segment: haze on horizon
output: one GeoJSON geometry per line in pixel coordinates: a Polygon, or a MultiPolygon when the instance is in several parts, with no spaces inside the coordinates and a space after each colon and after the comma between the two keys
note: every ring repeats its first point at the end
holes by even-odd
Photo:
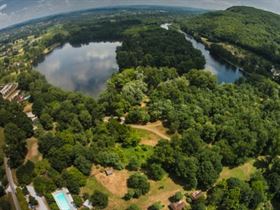
{"type": "Polygon", "coordinates": [[[269,0],[269,4],[267,0],[171,0],[173,1],[167,0],[0,0],[0,28],[2,28],[18,23],[28,20],[41,17],[60,13],[85,9],[93,8],[110,6],[131,5],[155,5],[178,6],[191,7],[214,10],[225,9],[232,6],[237,5],[251,6],[262,9],[271,11],[276,13],[280,13],[280,0],[269,0]]]}

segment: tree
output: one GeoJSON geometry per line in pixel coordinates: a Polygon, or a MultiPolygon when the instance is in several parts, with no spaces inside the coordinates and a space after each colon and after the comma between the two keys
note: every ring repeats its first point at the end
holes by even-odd
{"type": "Polygon", "coordinates": [[[135,204],[133,204],[129,206],[126,210],[140,210],[140,208],[135,204]]]}
{"type": "Polygon", "coordinates": [[[156,180],[160,180],[164,177],[165,173],[164,169],[162,168],[160,164],[152,163],[154,164],[149,164],[147,169],[148,173],[148,176],[152,179],[156,180]]]}
{"type": "Polygon", "coordinates": [[[34,175],[34,163],[30,161],[27,161],[24,165],[20,166],[16,171],[17,178],[20,184],[23,185],[27,185],[31,183],[34,175]]]}
{"type": "Polygon", "coordinates": [[[72,168],[66,169],[62,172],[62,177],[65,182],[66,186],[69,190],[71,193],[75,194],[79,194],[80,190],[80,187],[84,186],[86,183],[86,179],[84,175],[76,168],[74,167],[70,167],[72,168]]]}
{"type": "Polygon", "coordinates": [[[149,192],[150,188],[150,183],[148,181],[147,177],[139,173],[135,173],[128,178],[127,182],[127,186],[130,188],[134,189],[138,197],[145,194],[149,192]]]}
{"type": "Polygon", "coordinates": [[[6,150],[6,154],[8,158],[9,156],[9,161],[10,165],[12,168],[16,168],[17,167],[23,163],[25,157],[26,151],[27,150],[25,145],[26,133],[23,131],[16,125],[12,123],[7,123],[9,124],[6,124],[4,129],[5,139],[6,145],[7,143],[6,150]]]}
{"type": "Polygon", "coordinates": [[[92,125],[92,117],[88,111],[87,110],[83,110],[79,115],[79,119],[84,128],[87,129],[91,127],[92,125]]]}
{"type": "Polygon", "coordinates": [[[132,124],[136,123],[143,124],[147,124],[145,123],[149,122],[150,118],[149,114],[143,109],[138,107],[136,108],[132,108],[134,109],[130,110],[126,118],[126,123],[132,124]]]}
{"type": "Polygon", "coordinates": [[[43,113],[40,117],[40,121],[44,129],[49,130],[51,130],[53,127],[53,119],[49,114],[45,113],[43,113]]]}
{"type": "Polygon", "coordinates": [[[45,195],[46,193],[50,193],[54,191],[56,188],[56,187],[53,181],[49,178],[45,176],[38,176],[33,180],[33,184],[36,192],[40,195],[45,195]]]}
{"type": "Polygon", "coordinates": [[[176,192],[171,198],[170,196],[170,201],[173,202],[178,202],[183,199],[183,194],[180,192],[176,192]]]}
{"type": "Polygon", "coordinates": [[[193,158],[188,158],[184,156],[180,155],[178,155],[178,157],[177,161],[175,165],[174,171],[176,175],[177,176],[182,179],[186,182],[186,187],[191,188],[195,188],[197,185],[197,179],[196,177],[198,168],[196,159],[192,157],[193,158]]]}
{"type": "Polygon", "coordinates": [[[37,206],[38,205],[38,201],[32,196],[29,196],[29,204],[32,206],[37,206]]]}
{"type": "Polygon", "coordinates": [[[100,191],[96,190],[95,190],[93,194],[91,195],[89,199],[92,205],[95,207],[102,209],[106,208],[108,205],[108,195],[100,191]]]}
{"type": "Polygon", "coordinates": [[[129,170],[136,171],[140,169],[141,167],[141,163],[138,158],[134,158],[136,157],[132,158],[129,162],[127,167],[129,170]]]}
{"type": "Polygon", "coordinates": [[[87,176],[89,175],[91,171],[92,163],[83,156],[79,156],[75,159],[74,164],[83,174],[87,176]]]}
{"type": "Polygon", "coordinates": [[[157,202],[151,205],[148,209],[149,210],[159,210],[163,208],[164,207],[161,203],[160,201],[158,202],[157,202]]]}

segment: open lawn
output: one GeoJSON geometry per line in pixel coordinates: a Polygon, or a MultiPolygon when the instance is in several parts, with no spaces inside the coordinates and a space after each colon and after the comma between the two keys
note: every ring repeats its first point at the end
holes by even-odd
{"type": "Polygon", "coordinates": [[[224,167],[221,173],[220,174],[220,178],[217,180],[220,181],[224,179],[227,179],[231,177],[240,178],[238,179],[245,180],[249,180],[251,175],[256,171],[256,167],[254,165],[255,160],[251,159],[253,160],[251,160],[240,166],[234,168],[224,167]]]}
{"type": "Polygon", "coordinates": [[[140,144],[144,145],[155,146],[156,146],[158,142],[161,138],[161,137],[150,131],[144,130],[142,129],[132,128],[140,138],[141,140],[140,139],[140,144]]]}
{"type": "Polygon", "coordinates": [[[135,147],[132,147],[124,148],[119,145],[118,145],[114,148],[114,152],[116,152],[119,156],[121,160],[121,161],[126,167],[132,158],[137,158],[142,164],[146,162],[149,157],[153,154],[153,149],[151,146],[143,145],[139,145],[135,147]]]}
{"type": "Polygon", "coordinates": [[[125,170],[117,171],[119,170],[114,170],[113,174],[109,176],[106,175],[104,170],[103,168],[99,168],[93,167],[92,174],[91,172],[92,176],[94,174],[97,181],[103,185],[105,187],[113,194],[121,197],[125,195],[127,192],[127,184],[126,182],[131,173],[129,171],[125,170]]]}
{"type": "Polygon", "coordinates": [[[139,129],[151,132],[163,139],[170,140],[170,136],[167,133],[168,130],[163,125],[161,121],[157,121],[152,123],[148,123],[145,125],[140,125],[130,124],[129,126],[136,129],[139,129]]]}
{"type": "Polygon", "coordinates": [[[4,139],[4,130],[1,126],[0,129],[0,156],[5,155],[3,153],[4,139]]]}

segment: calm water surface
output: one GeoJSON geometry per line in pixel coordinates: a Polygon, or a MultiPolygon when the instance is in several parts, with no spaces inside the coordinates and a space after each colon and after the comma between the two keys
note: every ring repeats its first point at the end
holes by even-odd
{"type": "MultiPolygon", "coordinates": [[[[182,31],[179,32],[184,34],[186,39],[191,42],[196,49],[200,50],[205,58],[206,62],[205,69],[212,72],[213,73],[217,76],[219,82],[222,83],[232,83],[239,79],[239,78],[243,76],[239,69],[222,61],[219,59],[212,56],[202,43],[198,42],[193,38],[182,31]]],[[[167,23],[161,25],[161,28],[168,30],[171,24],[167,23]]]]}
{"type": "Polygon", "coordinates": [[[42,63],[38,64],[37,68],[41,73],[45,75],[47,80],[53,85],[69,91],[79,91],[96,98],[104,88],[107,80],[111,77],[112,74],[119,70],[116,59],[116,48],[122,44],[119,42],[101,42],[99,43],[92,43],[78,47],[74,47],[69,44],[66,44],[61,48],[56,49],[46,57],[42,63]]]}

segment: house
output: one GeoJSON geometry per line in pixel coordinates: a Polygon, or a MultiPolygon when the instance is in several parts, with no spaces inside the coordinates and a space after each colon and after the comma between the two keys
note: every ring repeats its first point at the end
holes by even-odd
{"type": "Polygon", "coordinates": [[[26,114],[28,118],[30,118],[32,121],[33,122],[37,119],[37,115],[36,117],[32,112],[27,112],[26,114]]]}
{"type": "Polygon", "coordinates": [[[19,93],[21,91],[17,90],[18,86],[18,84],[16,83],[9,83],[11,84],[6,84],[5,86],[1,88],[0,93],[5,100],[7,99],[10,100],[14,99],[19,93]]]}
{"type": "Polygon", "coordinates": [[[171,203],[169,206],[170,209],[173,210],[180,210],[185,209],[183,208],[187,205],[182,201],[178,201],[178,202],[171,203]]]}
{"type": "Polygon", "coordinates": [[[88,200],[86,200],[83,204],[83,206],[87,208],[92,209],[93,207],[90,201],[88,200]]]}
{"type": "Polygon", "coordinates": [[[106,170],[105,168],[105,173],[107,176],[111,176],[113,173],[113,168],[107,168],[106,170]]]}
{"type": "Polygon", "coordinates": [[[191,193],[191,196],[192,200],[196,200],[200,197],[202,196],[202,191],[195,191],[191,193]]]}

